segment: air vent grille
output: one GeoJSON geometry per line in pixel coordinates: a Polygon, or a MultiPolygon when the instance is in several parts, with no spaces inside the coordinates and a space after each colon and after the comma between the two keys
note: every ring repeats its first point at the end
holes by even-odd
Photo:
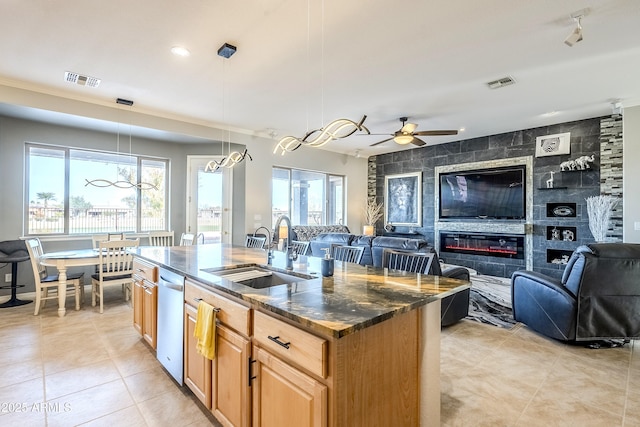
{"type": "Polygon", "coordinates": [[[94,88],[99,86],[101,80],[97,78],[89,76],[81,75],[77,73],[66,71],[64,77],[65,81],[83,86],[93,87],[94,88]]]}
{"type": "Polygon", "coordinates": [[[487,86],[491,89],[495,89],[514,84],[515,80],[511,77],[510,76],[506,76],[506,77],[501,78],[487,83],[487,86]]]}

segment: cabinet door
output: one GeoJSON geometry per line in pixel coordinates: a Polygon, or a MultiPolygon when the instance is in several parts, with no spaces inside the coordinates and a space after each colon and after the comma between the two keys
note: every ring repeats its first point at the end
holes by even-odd
{"type": "Polygon", "coordinates": [[[193,336],[197,317],[197,309],[188,304],[185,304],[185,320],[184,324],[185,332],[184,355],[184,382],[204,405],[211,410],[211,361],[199,354],[196,349],[197,339],[193,336]]]}
{"type": "Polygon", "coordinates": [[[133,304],[133,325],[135,330],[141,335],[143,335],[143,288],[144,284],[142,279],[136,279],[133,284],[133,294],[132,298],[133,304]]]}
{"type": "Polygon", "coordinates": [[[156,349],[157,313],[157,286],[145,280],[143,288],[143,300],[142,304],[143,308],[143,326],[142,330],[144,339],[151,345],[153,349],[156,349]]]}
{"type": "Polygon", "coordinates": [[[256,361],[253,373],[256,377],[253,383],[253,427],[261,426],[268,427],[291,426],[303,427],[308,426],[326,426],[328,417],[327,387],[321,383],[287,364],[259,347],[254,346],[254,357],[256,361]]]}
{"type": "Polygon", "coordinates": [[[212,368],[212,411],[215,417],[225,426],[249,426],[250,420],[250,408],[249,369],[251,345],[249,340],[223,325],[217,325],[216,357],[213,361],[212,368]]]}

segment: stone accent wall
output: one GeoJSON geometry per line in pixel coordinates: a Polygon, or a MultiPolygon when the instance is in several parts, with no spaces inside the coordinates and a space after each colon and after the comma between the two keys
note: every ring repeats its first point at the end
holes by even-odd
{"type": "MultiPolygon", "coordinates": [[[[547,262],[548,250],[571,252],[579,245],[594,242],[589,230],[585,197],[600,194],[601,121],[607,118],[595,118],[578,121],[435,145],[428,145],[423,147],[374,156],[369,159],[369,163],[375,162],[376,169],[369,168],[369,183],[372,183],[375,172],[376,200],[382,204],[384,197],[384,177],[388,175],[421,171],[423,179],[423,226],[417,229],[433,246],[436,240],[435,191],[435,167],[501,159],[531,156],[533,165],[533,186],[527,191],[532,191],[533,208],[532,219],[529,223],[521,225],[531,237],[531,253],[533,270],[556,277],[560,277],[565,265],[547,262]],[[561,133],[570,132],[571,154],[535,158],[536,137],[561,133]],[[596,156],[592,170],[569,172],[560,172],[560,162],[591,154],[596,156]],[[547,218],[547,203],[576,203],[576,216],[568,218],[547,218]],[[548,227],[575,227],[577,238],[573,241],[555,241],[547,239],[548,227]],[[552,190],[545,189],[551,171],[556,172],[554,178],[556,188],[552,190]]],[[[509,277],[513,271],[525,268],[524,260],[513,260],[502,258],[447,253],[441,256],[447,262],[470,267],[484,274],[509,277]]],[[[382,234],[383,219],[377,225],[377,233],[382,234]]],[[[398,227],[397,232],[407,232],[402,227],[398,227]]],[[[496,226],[500,226],[500,221],[494,221],[496,226]]]]}
{"type": "Polygon", "coordinates": [[[611,195],[620,198],[620,201],[615,208],[612,215],[608,237],[621,241],[623,237],[623,205],[622,201],[623,193],[623,123],[622,116],[618,115],[602,119],[600,129],[600,155],[601,159],[600,174],[600,192],[604,195],[611,195]]]}

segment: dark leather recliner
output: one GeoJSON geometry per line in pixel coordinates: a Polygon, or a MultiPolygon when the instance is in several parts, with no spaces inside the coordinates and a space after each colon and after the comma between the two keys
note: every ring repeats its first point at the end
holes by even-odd
{"type": "Polygon", "coordinates": [[[525,324],[533,330],[552,338],[564,341],[591,341],[617,339],[636,339],[640,337],[640,244],[610,243],[601,243],[578,247],[571,256],[560,280],[532,271],[515,271],[512,276],[512,302],[514,319],[525,324]]]}

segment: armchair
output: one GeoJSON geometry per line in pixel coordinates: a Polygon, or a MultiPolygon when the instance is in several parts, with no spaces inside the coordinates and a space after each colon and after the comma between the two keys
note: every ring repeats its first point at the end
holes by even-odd
{"type": "Polygon", "coordinates": [[[513,315],[515,320],[523,323],[535,331],[555,339],[565,341],[589,341],[615,339],[630,339],[640,337],[640,283],[638,279],[640,272],[640,244],[610,243],[602,243],[581,246],[576,249],[570,258],[560,280],[532,271],[515,271],[511,278],[513,315]]]}

